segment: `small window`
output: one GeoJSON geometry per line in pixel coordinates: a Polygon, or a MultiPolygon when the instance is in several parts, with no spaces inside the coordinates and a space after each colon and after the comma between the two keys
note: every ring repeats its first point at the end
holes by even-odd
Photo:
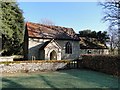
{"type": "Polygon", "coordinates": [[[66,46],[65,51],[65,53],[70,54],[72,54],[72,46],[70,42],[67,42],[65,48],[66,46]]]}

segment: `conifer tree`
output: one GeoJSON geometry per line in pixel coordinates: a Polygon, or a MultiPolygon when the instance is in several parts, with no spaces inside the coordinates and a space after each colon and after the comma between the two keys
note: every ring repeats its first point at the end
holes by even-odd
{"type": "Polygon", "coordinates": [[[17,3],[15,2],[0,2],[1,10],[2,13],[0,19],[1,17],[1,27],[0,32],[2,33],[2,37],[3,41],[2,39],[3,43],[2,41],[3,50],[5,50],[3,54],[4,55],[9,55],[20,54],[21,48],[22,50],[21,46],[23,42],[23,38],[24,24],[24,19],[22,13],[23,13],[21,9],[19,8],[17,3]]]}

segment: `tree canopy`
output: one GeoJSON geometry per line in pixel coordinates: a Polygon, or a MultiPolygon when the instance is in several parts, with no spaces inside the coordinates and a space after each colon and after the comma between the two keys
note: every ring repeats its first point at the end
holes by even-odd
{"type": "Polygon", "coordinates": [[[9,55],[20,54],[20,50],[22,49],[20,49],[22,42],[23,44],[23,38],[24,22],[24,18],[22,14],[23,13],[21,9],[19,8],[17,3],[15,2],[0,2],[1,6],[1,9],[2,13],[0,19],[1,17],[2,24],[1,22],[1,26],[0,33],[1,31],[3,38],[2,36],[3,41],[2,39],[3,43],[2,44],[4,50],[5,50],[3,54],[4,55],[9,55]]]}
{"type": "Polygon", "coordinates": [[[100,31],[96,32],[97,31],[86,30],[82,30],[84,31],[79,31],[79,36],[82,37],[86,37],[95,38],[102,43],[104,43],[104,44],[108,41],[109,37],[109,36],[106,31],[102,31],[104,32],[100,31]]]}

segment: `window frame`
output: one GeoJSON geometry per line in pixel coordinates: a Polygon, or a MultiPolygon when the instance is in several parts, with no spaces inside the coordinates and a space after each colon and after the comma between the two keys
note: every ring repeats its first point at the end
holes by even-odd
{"type": "Polygon", "coordinates": [[[72,54],[72,44],[69,42],[68,41],[65,45],[65,53],[68,54],[72,54]]]}

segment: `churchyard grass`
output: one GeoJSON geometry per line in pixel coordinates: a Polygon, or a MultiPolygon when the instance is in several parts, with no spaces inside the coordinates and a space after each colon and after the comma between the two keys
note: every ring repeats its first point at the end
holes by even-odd
{"type": "Polygon", "coordinates": [[[0,86],[0,88],[118,88],[118,77],[110,75],[107,74],[94,71],[87,70],[83,69],[73,69],[69,70],[63,70],[52,72],[44,72],[28,73],[24,73],[8,74],[2,74],[2,86],[0,86]]]}

